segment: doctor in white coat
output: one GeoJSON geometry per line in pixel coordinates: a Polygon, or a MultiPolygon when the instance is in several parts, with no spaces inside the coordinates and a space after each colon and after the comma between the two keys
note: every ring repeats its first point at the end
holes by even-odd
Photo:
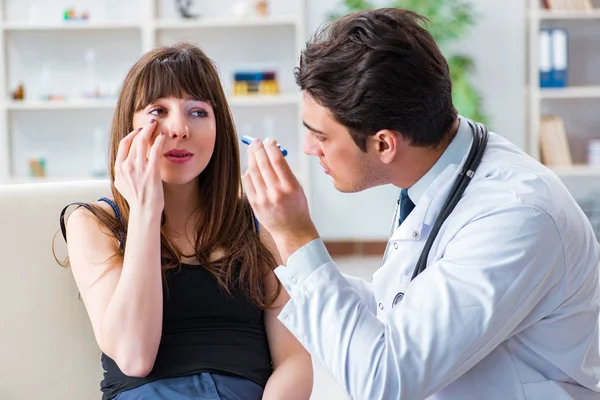
{"type": "Polygon", "coordinates": [[[485,144],[483,129],[457,114],[451,99],[451,83],[447,63],[417,15],[397,8],[355,13],[331,24],[307,44],[295,76],[304,93],[303,118],[307,131],[304,152],[317,157],[338,191],[355,192],[387,183],[401,188],[400,204],[382,266],[373,276],[372,284],[341,274],[327,252],[311,220],[304,193],[273,140],[254,141],[249,148],[249,167],[243,178],[248,197],[260,223],[270,232],[284,262],[275,272],[291,297],[278,318],[330,371],[352,399],[517,400],[600,399],[600,370],[598,242],[586,217],[556,175],[496,133],[489,133],[485,144]],[[415,267],[454,187],[465,176],[472,178],[463,192],[456,195],[455,204],[426,251],[425,268],[415,272],[415,267]],[[472,154],[483,155],[479,166],[473,165],[472,154]]]}

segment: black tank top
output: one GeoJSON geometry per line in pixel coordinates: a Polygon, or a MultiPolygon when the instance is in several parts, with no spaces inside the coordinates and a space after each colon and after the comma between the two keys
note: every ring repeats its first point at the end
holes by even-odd
{"type": "MultiPolygon", "coordinates": [[[[184,264],[180,268],[168,270],[163,288],[163,319],[162,334],[155,363],[149,375],[143,378],[126,377],[111,358],[102,353],[101,360],[104,376],[101,386],[103,400],[113,399],[119,393],[159,379],[191,375],[204,372],[210,372],[236,376],[250,380],[264,387],[273,370],[264,323],[264,313],[250,301],[246,294],[239,290],[236,285],[231,289],[232,295],[228,294],[218,283],[214,276],[201,266],[184,264]]],[[[120,213],[114,202],[107,198],[100,198],[113,208],[116,216],[120,221],[120,213]]],[[[66,241],[66,230],[63,216],[68,206],[61,212],[60,223],[63,236],[66,241]]],[[[89,208],[89,204],[81,203],[71,203],[89,208]]],[[[234,272],[238,277],[239,265],[234,272]]],[[[259,225],[255,222],[257,231],[259,225]]]]}
{"type": "Polygon", "coordinates": [[[271,359],[264,324],[263,311],[253,305],[246,295],[237,290],[230,296],[218,284],[215,278],[205,269],[200,266],[183,264],[181,268],[167,271],[167,288],[163,290],[163,322],[162,335],[154,367],[148,377],[138,378],[125,376],[113,360],[103,353],[101,358],[104,371],[104,378],[101,385],[104,400],[112,399],[119,393],[159,379],[209,372],[232,375],[248,379],[264,387],[272,371],[271,359]]]}

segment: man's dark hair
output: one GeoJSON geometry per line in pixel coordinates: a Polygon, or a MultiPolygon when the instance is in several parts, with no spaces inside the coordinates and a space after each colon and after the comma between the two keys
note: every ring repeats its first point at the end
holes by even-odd
{"type": "Polygon", "coordinates": [[[452,103],[452,85],[448,64],[430,33],[425,29],[426,19],[411,11],[394,8],[385,8],[376,10],[356,12],[345,16],[331,23],[317,33],[308,43],[301,55],[299,66],[295,71],[296,83],[319,104],[328,109],[337,121],[348,128],[355,142],[361,150],[366,151],[366,138],[383,129],[391,130],[399,133],[410,140],[412,145],[433,147],[441,143],[458,115],[452,103]]]}

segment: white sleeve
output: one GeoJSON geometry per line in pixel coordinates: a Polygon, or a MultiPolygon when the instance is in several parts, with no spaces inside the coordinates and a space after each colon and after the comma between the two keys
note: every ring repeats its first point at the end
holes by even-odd
{"type": "MultiPolygon", "coordinates": [[[[333,261],[321,239],[315,239],[302,247],[289,257],[287,266],[280,266],[275,269],[275,274],[288,292],[289,295],[307,279],[310,274],[323,265],[333,261]]],[[[362,279],[348,275],[342,274],[346,279],[354,288],[367,307],[374,313],[376,312],[376,305],[371,286],[371,284],[362,279]]]]}
{"type": "Polygon", "coordinates": [[[342,276],[352,285],[359,296],[369,311],[376,314],[376,302],[375,298],[373,294],[372,284],[361,278],[356,277],[342,273],[342,276]]]}

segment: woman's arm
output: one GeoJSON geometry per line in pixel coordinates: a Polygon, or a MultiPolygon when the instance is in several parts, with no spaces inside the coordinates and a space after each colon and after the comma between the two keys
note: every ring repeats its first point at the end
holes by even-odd
{"type": "MultiPolygon", "coordinates": [[[[273,306],[265,311],[265,324],[274,371],[267,383],[263,396],[263,400],[305,400],[309,399],[313,388],[313,369],[311,356],[295,337],[277,318],[281,310],[290,298],[283,287],[273,306]]],[[[267,231],[261,226],[261,238],[267,247],[279,258],[275,245],[267,231]]],[[[266,282],[268,292],[271,293],[275,291],[277,279],[274,273],[270,273],[266,282]]]]}
{"type": "Polygon", "coordinates": [[[67,223],[67,234],[68,252],[74,277],[89,315],[97,342],[102,351],[116,362],[123,373],[130,376],[146,376],[153,368],[162,332],[162,283],[160,253],[160,220],[163,207],[162,183],[156,165],[157,156],[164,139],[157,139],[151,148],[149,161],[129,157],[137,152],[144,156],[149,146],[148,139],[153,129],[151,125],[146,129],[131,133],[121,142],[117,159],[115,186],[127,200],[130,207],[126,246],[123,260],[112,266],[112,258],[117,252],[117,242],[95,216],[83,207],[72,213],[67,223]]]}
{"type": "Polygon", "coordinates": [[[267,383],[262,400],[306,400],[310,398],[313,386],[313,370],[311,356],[295,337],[276,317],[289,297],[283,289],[277,301],[278,307],[274,309],[268,309],[265,313],[265,322],[274,371],[267,383]]]}
{"type": "Polygon", "coordinates": [[[68,220],[67,227],[68,252],[74,277],[92,324],[97,342],[101,350],[115,361],[123,373],[130,376],[146,376],[152,369],[160,341],[162,326],[162,287],[160,267],[160,219],[143,213],[132,213],[130,217],[126,250],[124,260],[116,262],[112,268],[110,258],[116,253],[115,240],[110,237],[107,229],[85,208],[80,208],[72,213],[68,220]]]}

